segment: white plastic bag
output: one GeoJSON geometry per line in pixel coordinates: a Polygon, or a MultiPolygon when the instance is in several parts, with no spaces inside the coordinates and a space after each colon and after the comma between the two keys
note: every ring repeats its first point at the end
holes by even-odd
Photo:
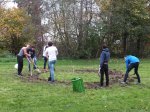
{"type": "Polygon", "coordinates": [[[15,64],[14,67],[16,69],[18,69],[18,64],[15,64]]]}

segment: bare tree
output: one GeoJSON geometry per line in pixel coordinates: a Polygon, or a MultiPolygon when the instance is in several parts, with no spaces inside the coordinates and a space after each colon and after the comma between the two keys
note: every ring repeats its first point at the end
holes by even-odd
{"type": "Polygon", "coordinates": [[[34,31],[35,44],[38,50],[38,55],[42,54],[42,47],[44,42],[43,37],[43,32],[44,34],[43,29],[41,22],[42,20],[42,9],[43,1],[41,0],[16,0],[14,1],[18,3],[18,7],[20,8],[24,8],[31,17],[33,26],[34,26],[34,29],[35,33],[34,31]]]}
{"type": "Polygon", "coordinates": [[[80,55],[80,52],[82,52],[85,50],[86,38],[88,38],[88,29],[92,23],[92,21],[96,21],[97,20],[93,18],[93,15],[97,16],[96,15],[95,13],[97,13],[94,8],[95,2],[92,0],[52,0],[48,2],[47,3],[47,7],[45,13],[45,18],[47,18],[49,27],[48,30],[49,30],[49,34],[51,34],[51,38],[55,39],[55,40],[59,41],[59,45],[61,45],[61,50],[62,54],[69,55],[80,55]]]}

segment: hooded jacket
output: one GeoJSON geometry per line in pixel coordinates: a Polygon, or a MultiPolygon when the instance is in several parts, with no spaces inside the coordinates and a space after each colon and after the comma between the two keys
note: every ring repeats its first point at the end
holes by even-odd
{"type": "Polygon", "coordinates": [[[104,63],[107,63],[107,65],[110,58],[110,53],[108,48],[104,48],[106,49],[103,49],[101,54],[100,57],[100,67],[102,67],[104,63]]]}
{"type": "Polygon", "coordinates": [[[140,62],[138,58],[134,56],[130,55],[129,55],[125,57],[126,68],[127,70],[128,66],[132,63],[135,63],[140,62]]]}

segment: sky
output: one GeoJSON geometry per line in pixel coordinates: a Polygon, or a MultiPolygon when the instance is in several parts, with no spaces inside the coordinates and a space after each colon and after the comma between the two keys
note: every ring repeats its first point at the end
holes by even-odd
{"type": "Polygon", "coordinates": [[[12,1],[14,0],[5,0],[7,1],[5,5],[3,6],[6,8],[10,8],[17,7],[17,4],[12,1]]]}

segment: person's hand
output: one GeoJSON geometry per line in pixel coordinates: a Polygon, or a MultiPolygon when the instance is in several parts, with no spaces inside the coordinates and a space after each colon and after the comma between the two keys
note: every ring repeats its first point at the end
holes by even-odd
{"type": "Polygon", "coordinates": [[[29,59],[31,56],[31,54],[28,54],[29,59]]]}
{"type": "Polygon", "coordinates": [[[27,57],[28,62],[31,64],[31,61],[29,57],[27,57]]]}

